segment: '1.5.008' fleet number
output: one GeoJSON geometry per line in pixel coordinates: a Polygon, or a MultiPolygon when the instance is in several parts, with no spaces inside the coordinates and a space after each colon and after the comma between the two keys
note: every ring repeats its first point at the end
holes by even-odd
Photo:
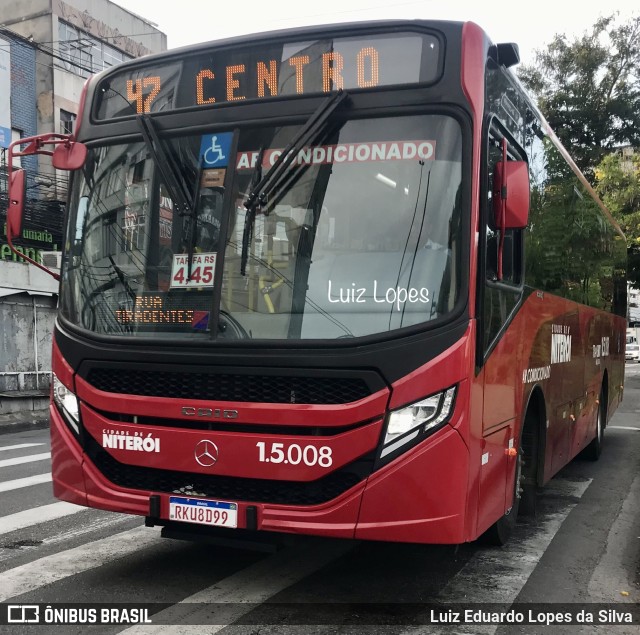
{"type": "Polygon", "coordinates": [[[259,462],[282,463],[296,465],[303,463],[309,467],[317,465],[326,468],[332,466],[332,449],[327,446],[322,446],[318,448],[313,445],[309,445],[302,447],[297,444],[291,444],[286,447],[283,443],[271,443],[268,449],[266,442],[258,442],[256,445],[259,451],[259,462]]]}

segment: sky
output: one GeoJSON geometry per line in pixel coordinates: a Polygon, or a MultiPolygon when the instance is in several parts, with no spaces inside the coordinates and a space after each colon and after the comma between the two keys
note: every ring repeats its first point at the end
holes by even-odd
{"type": "MultiPolygon", "coordinates": [[[[323,0],[319,3],[308,0],[180,0],[173,2],[158,0],[115,0],[115,2],[153,23],[167,35],[169,48],[233,36],[293,27],[391,18],[471,20],[480,25],[494,42],[515,42],[519,45],[522,63],[533,63],[535,49],[545,49],[556,33],[565,33],[570,40],[588,30],[599,17],[618,11],[625,18],[640,14],[640,3],[636,0],[613,0],[609,2],[583,0],[579,3],[565,0],[539,0],[506,2],[502,0],[431,0],[387,2],[383,0],[323,0]]],[[[135,38],[144,44],[144,37],[135,38]]]]}

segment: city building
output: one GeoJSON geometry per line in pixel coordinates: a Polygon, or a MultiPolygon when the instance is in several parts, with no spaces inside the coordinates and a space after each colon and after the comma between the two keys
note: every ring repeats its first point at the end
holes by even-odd
{"type": "Polygon", "coordinates": [[[628,284],[628,310],[627,319],[628,323],[627,334],[627,342],[640,343],[640,291],[628,284]]]}
{"type": "MultiPolygon", "coordinates": [[[[108,0],[3,0],[0,18],[0,230],[0,402],[0,421],[24,410],[38,410],[46,407],[50,379],[51,335],[57,300],[57,281],[19,258],[10,250],[6,240],[7,175],[8,147],[12,141],[44,132],[73,133],[83,85],[89,75],[132,58],[166,50],[166,36],[151,22],[108,0]]],[[[16,158],[14,164],[25,169],[27,176],[27,201],[22,236],[15,242],[26,255],[55,268],[59,267],[65,199],[67,192],[67,174],[56,171],[46,156],[16,158]]]]}

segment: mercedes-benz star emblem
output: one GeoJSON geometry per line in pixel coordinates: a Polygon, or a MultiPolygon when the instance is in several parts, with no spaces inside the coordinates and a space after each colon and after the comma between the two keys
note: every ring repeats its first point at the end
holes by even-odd
{"type": "Polygon", "coordinates": [[[195,458],[198,464],[204,467],[211,467],[217,462],[219,453],[216,444],[209,440],[202,440],[195,446],[195,458]]]}

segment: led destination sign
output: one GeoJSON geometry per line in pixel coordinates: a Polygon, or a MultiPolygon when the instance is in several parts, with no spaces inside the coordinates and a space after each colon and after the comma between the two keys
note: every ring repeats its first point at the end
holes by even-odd
{"type": "Polygon", "coordinates": [[[181,57],[167,57],[165,62],[126,69],[109,75],[99,84],[96,117],[101,120],[185,108],[281,96],[331,92],[340,89],[359,89],[432,82],[438,78],[440,65],[440,44],[436,36],[416,33],[395,33],[354,37],[326,38],[311,41],[287,43],[265,43],[251,47],[222,49],[181,57]]]}
{"type": "Polygon", "coordinates": [[[210,301],[210,296],[203,297],[198,294],[179,295],[174,297],[162,292],[155,293],[142,293],[136,297],[133,306],[116,308],[114,314],[116,321],[121,325],[132,327],[160,328],[164,330],[189,330],[202,331],[208,328],[210,301]]]}

